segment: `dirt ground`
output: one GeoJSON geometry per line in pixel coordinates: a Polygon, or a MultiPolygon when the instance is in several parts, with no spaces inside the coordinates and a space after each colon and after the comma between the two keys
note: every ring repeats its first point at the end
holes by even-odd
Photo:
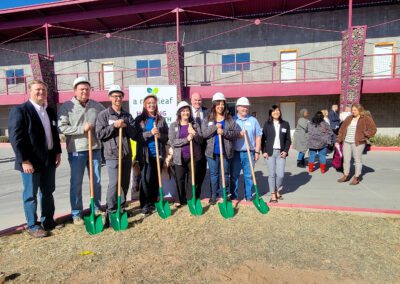
{"type": "Polygon", "coordinates": [[[186,207],[176,210],[169,219],[163,220],[155,214],[143,219],[138,215],[137,204],[132,204],[132,211],[136,215],[130,219],[130,226],[127,231],[117,232],[110,228],[95,236],[88,235],[83,226],[79,227],[69,224],[64,228],[53,232],[53,236],[43,239],[33,239],[25,232],[0,238],[0,270],[6,273],[8,282],[75,283],[271,283],[400,283],[400,218],[327,212],[272,208],[268,215],[261,215],[253,206],[239,205],[237,215],[232,219],[226,220],[221,217],[217,206],[206,208],[207,212],[201,217],[192,217],[186,207]]]}

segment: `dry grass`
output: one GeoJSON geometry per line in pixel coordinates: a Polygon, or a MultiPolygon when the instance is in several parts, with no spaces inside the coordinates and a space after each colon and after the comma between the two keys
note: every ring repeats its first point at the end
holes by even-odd
{"type": "Polygon", "coordinates": [[[333,283],[338,281],[353,283],[394,283],[400,280],[400,218],[364,216],[334,212],[318,212],[273,208],[268,215],[260,215],[254,207],[240,206],[238,214],[231,220],[221,218],[217,206],[213,206],[202,217],[191,217],[186,207],[176,211],[173,216],[166,220],[162,220],[155,214],[143,220],[137,215],[130,219],[131,227],[124,232],[115,232],[111,229],[107,229],[99,235],[89,236],[83,228],[68,224],[64,229],[54,232],[52,237],[44,239],[32,239],[25,233],[0,238],[0,270],[15,276],[14,282],[41,282],[52,283],[56,282],[115,283],[205,283],[216,282],[247,283],[333,283]],[[95,254],[79,255],[82,251],[91,251],[95,254]]]}

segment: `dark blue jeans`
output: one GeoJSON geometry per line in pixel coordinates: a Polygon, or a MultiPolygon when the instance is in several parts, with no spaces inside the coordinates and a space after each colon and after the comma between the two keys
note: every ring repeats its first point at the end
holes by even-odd
{"type": "Polygon", "coordinates": [[[37,194],[40,188],[41,219],[44,228],[51,228],[54,223],[54,216],[55,208],[53,194],[55,190],[55,172],[56,170],[55,165],[49,165],[40,172],[34,172],[33,174],[29,174],[21,172],[21,174],[23,185],[23,206],[28,228],[34,230],[38,229],[40,227],[36,224],[37,220],[37,194]]]}
{"type": "Polygon", "coordinates": [[[327,147],[320,149],[309,149],[309,163],[314,163],[317,155],[319,156],[319,160],[320,164],[326,164],[326,161],[327,147]]]}
{"type": "MultiPolygon", "coordinates": [[[[222,181],[221,176],[220,159],[219,155],[214,155],[214,157],[213,158],[207,157],[207,159],[209,167],[210,176],[211,190],[211,198],[215,198],[219,196],[222,196],[222,181]]],[[[225,173],[226,193],[230,193],[229,184],[229,164],[230,166],[229,160],[224,157],[224,169],[225,173]]]]}

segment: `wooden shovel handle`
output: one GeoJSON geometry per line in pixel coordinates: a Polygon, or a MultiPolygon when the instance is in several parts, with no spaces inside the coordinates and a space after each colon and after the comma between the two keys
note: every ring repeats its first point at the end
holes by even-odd
{"type": "Polygon", "coordinates": [[[158,138],[156,134],[154,137],[155,142],[156,154],[157,169],[158,175],[159,187],[162,187],[161,169],[160,165],[159,154],[158,138]]]}
{"type": "Polygon", "coordinates": [[[250,167],[252,175],[253,182],[255,186],[257,185],[255,175],[252,161],[251,157],[249,144],[247,136],[247,131],[246,131],[244,136],[245,140],[246,148],[247,152],[250,165],[250,167]]]}
{"type": "Polygon", "coordinates": [[[195,178],[194,165],[194,161],[193,144],[193,140],[191,140],[190,143],[190,152],[191,168],[191,172],[192,178],[191,176],[192,182],[192,186],[196,185],[195,184],[195,178]]]}
{"type": "Polygon", "coordinates": [[[123,128],[121,126],[119,129],[119,140],[118,159],[118,196],[121,196],[121,181],[122,163],[122,132],[123,128]]]}
{"type": "Polygon", "coordinates": [[[219,143],[220,159],[221,171],[222,187],[224,188],[226,187],[224,165],[223,153],[222,142],[222,135],[220,134],[218,134],[219,139],[219,143]]]}
{"type": "Polygon", "coordinates": [[[88,131],[88,143],[89,161],[89,176],[90,182],[89,180],[90,186],[90,197],[93,198],[94,198],[94,188],[93,169],[93,163],[92,144],[92,132],[90,128],[88,131]]]}

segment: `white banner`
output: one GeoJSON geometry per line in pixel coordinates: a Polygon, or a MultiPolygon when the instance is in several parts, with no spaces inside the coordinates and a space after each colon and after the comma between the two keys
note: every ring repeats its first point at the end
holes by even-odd
{"type": "Polygon", "coordinates": [[[154,94],[158,99],[158,108],[159,112],[165,119],[168,125],[169,125],[176,120],[177,102],[177,89],[176,85],[133,85],[129,87],[129,110],[133,117],[135,118],[142,113],[143,107],[143,100],[146,96],[150,94],[154,94]]]}

